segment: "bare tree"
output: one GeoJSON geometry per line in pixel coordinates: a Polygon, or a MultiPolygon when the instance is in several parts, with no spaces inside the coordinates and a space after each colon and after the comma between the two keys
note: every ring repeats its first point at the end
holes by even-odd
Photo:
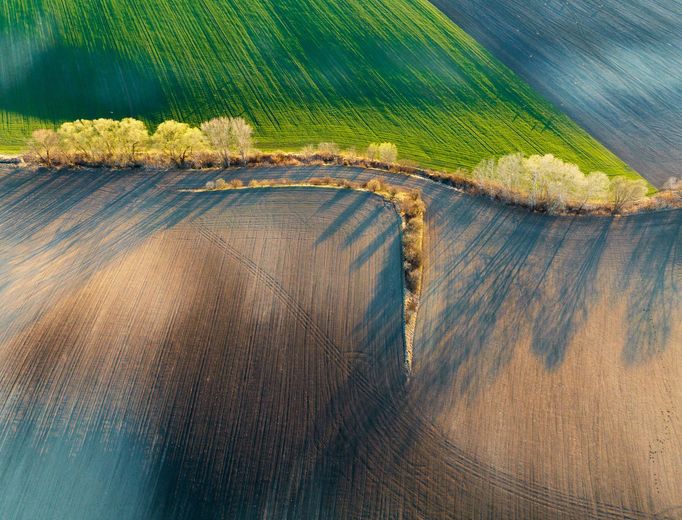
{"type": "Polygon", "coordinates": [[[576,183],[575,192],[575,198],[579,205],[580,211],[591,201],[602,201],[607,199],[610,183],[608,176],[604,172],[595,171],[584,177],[583,182],[576,183]]]}
{"type": "Polygon", "coordinates": [[[397,145],[385,141],[384,143],[372,143],[368,146],[367,153],[367,157],[371,160],[380,161],[388,163],[393,163],[397,161],[398,155],[397,145]]]}
{"type": "Polygon", "coordinates": [[[509,200],[515,201],[522,187],[523,181],[523,176],[526,171],[526,163],[523,155],[519,153],[505,155],[498,160],[495,175],[495,179],[502,191],[502,195],[509,200]]]}
{"type": "Polygon", "coordinates": [[[253,128],[242,118],[235,118],[231,119],[232,131],[234,134],[236,142],[236,146],[242,161],[244,163],[253,146],[253,128]]]}
{"type": "Polygon", "coordinates": [[[33,132],[28,144],[31,152],[38,158],[40,162],[48,166],[52,166],[52,162],[55,156],[60,150],[61,139],[58,133],[51,129],[38,129],[33,132]]]}
{"type": "Polygon", "coordinates": [[[398,150],[396,145],[388,142],[384,142],[379,145],[378,152],[380,160],[387,163],[396,163],[398,156],[398,150]]]}
{"type": "Polygon", "coordinates": [[[373,160],[379,160],[380,155],[379,152],[379,144],[377,143],[370,143],[367,150],[367,155],[368,159],[373,160]]]}
{"type": "Polygon", "coordinates": [[[207,137],[211,147],[219,153],[224,167],[230,167],[232,156],[237,148],[237,137],[235,133],[235,127],[232,119],[227,117],[219,117],[203,123],[202,122],[201,129],[207,137]]]}
{"type": "Polygon", "coordinates": [[[472,177],[476,180],[480,182],[488,181],[492,180],[496,180],[497,172],[497,162],[493,159],[485,159],[480,162],[472,171],[472,177]]]}
{"type": "Polygon", "coordinates": [[[618,213],[627,207],[640,201],[644,198],[648,190],[646,183],[642,179],[631,180],[619,175],[611,180],[610,189],[611,199],[613,206],[613,212],[618,213]]]}

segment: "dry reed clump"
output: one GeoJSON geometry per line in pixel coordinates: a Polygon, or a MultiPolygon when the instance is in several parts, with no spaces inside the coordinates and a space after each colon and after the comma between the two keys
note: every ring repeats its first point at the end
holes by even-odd
{"type": "MultiPolygon", "coordinates": [[[[300,182],[293,182],[288,179],[272,179],[250,180],[248,187],[253,188],[298,186],[321,187],[329,187],[367,191],[371,192],[390,202],[401,217],[402,225],[402,246],[403,266],[406,291],[404,306],[404,311],[406,324],[407,366],[411,367],[412,349],[412,341],[421,291],[424,259],[424,226],[425,205],[418,190],[407,190],[388,185],[380,179],[371,179],[364,183],[343,179],[336,179],[328,176],[322,178],[316,177],[300,182]]],[[[215,181],[206,182],[205,188],[195,191],[217,191],[244,188],[243,183],[237,179],[227,182],[220,178],[215,181]]]]}

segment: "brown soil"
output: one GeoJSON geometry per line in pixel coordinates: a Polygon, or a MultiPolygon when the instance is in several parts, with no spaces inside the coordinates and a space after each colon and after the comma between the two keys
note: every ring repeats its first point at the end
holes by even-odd
{"type": "MultiPolygon", "coordinates": [[[[368,193],[320,189],[245,190],[197,194],[178,191],[202,186],[209,177],[200,172],[27,172],[7,170],[0,185],[0,518],[31,518],[647,518],[679,510],[682,457],[682,370],[680,210],[620,218],[553,218],[486,202],[422,179],[386,175],[408,187],[420,187],[427,203],[427,261],[410,380],[404,377],[400,248],[397,215],[368,193]]],[[[362,181],[379,174],[340,168],[269,169],[232,172],[244,179],[286,177],[295,180],[330,175],[362,181]]]]}

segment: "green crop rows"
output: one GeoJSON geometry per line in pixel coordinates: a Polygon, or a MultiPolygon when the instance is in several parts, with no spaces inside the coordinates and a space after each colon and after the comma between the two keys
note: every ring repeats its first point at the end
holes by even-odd
{"type": "Polygon", "coordinates": [[[513,151],[553,153],[588,170],[600,169],[610,174],[637,174],[567,118],[554,109],[425,0],[3,0],[0,13],[0,150],[18,150],[32,127],[76,118],[137,116],[153,124],[169,117],[196,123],[218,114],[245,115],[257,129],[259,147],[289,149],[329,139],[343,146],[365,147],[369,141],[386,140],[397,143],[402,157],[413,159],[424,165],[449,169],[473,165],[483,158],[513,151]]]}

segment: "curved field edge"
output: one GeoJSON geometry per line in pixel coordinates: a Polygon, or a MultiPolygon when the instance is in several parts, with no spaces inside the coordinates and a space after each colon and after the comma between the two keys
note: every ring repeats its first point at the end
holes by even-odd
{"type": "Polygon", "coordinates": [[[397,142],[406,157],[435,168],[471,167],[484,158],[509,152],[552,153],[585,169],[637,177],[634,171],[545,101],[427,1],[377,0],[370,3],[311,0],[289,0],[272,4],[256,0],[208,1],[199,5],[191,1],[98,2],[41,0],[9,0],[0,11],[0,39],[10,58],[0,65],[2,148],[16,148],[34,125],[83,117],[138,115],[153,124],[170,117],[197,122],[221,114],[244,115],[256,124],[261,147],[292,149],[322,139],[360,148],[377,139],[397,142]]]}
{"type": "Polygon", "coordinates": [[[211,187],[201,188],[187,191],[198,193],[247,189],[264,189],[302,187],[315,189],[328,188],[368,192],[389,203],[401,220],[400,232],[402,249],[401,263],[404,271],[403,290],[403,305],[405,352],[405,365],[407,372],[411,371],[412,364],[414,335],[423,281],[424,245],[424,207],[419,192],[412,192],[395,188],[375,179],[362,183],[319,178],[313,178],[306,182],[293,183],[282,180],[263,179],[258,181],[253,181],[247,186],[234,182],[216,186],[214,182],[211,187]]]}
{"type": "MultiPolygon", "coordinates": [[[[665,382],[679,380],[679,324],[672,319],[679,309],[679,246],[682,215],[679,210],[614,219],[583,219],[538,215],[462,195],[447,186],[416,178],[343,167],[241,169],[233,177],[246,181],[277,177],[300,181],[329,174],[361,183],[378,176],[409,188],[421,188],[429,204],[426,282],[417,335],[415,365],[409,387],[398,390],[364,419],[354,416],[338,435],[338,449],[317,460],[312,473],[319,476],[325,459],[333,462],[329,481],[340,487],[339,495],[322,494],[326,508],[313,504],[314,516],[334,511],[343,518],[362,515],[391,516],[394,511],[430,518],[470,516],[540,518],[649,518],[681,501],[673,477],[682,455],[678,440],[668,434],[679,426],[678,404],[682,396],[669,395],[671,414],[661,414],[657,397],[662,391],[679,392],[679,386],[665,382]],[[598,341],[567,342],[570,330],[585,330],[594,337],[596,327],[609,333],[598,341]],[[530,331],[539,346],[517,343],[518,334],[526,334],[529,321],[543,326],[530,331]],[[512,378],[519,366],[539,379],[537,386],[512,378]],[[648,461],[647,440],[663,447],[648,461]],[[492,319],[499,324],[497,341],[487,332],[492,319]],[[471,440],[501,448],[491,454],[471,440]],[[601,313],[596,323],[582,321],[597,310],[601,313]],[[594,414],[583,408],[591,402],[598,408],[594,414]],[[657,476],[640,480],[643,469],[657,476]],[[549,301],[562,301],[563,306],[541,305],[549,301]],[[461,416],[462,408],[473,410],[471,416],[461,416]],[[592,300],[601,294],[610,304],[592,300]],[[613,440],[600,452],[601,440],[613,440]],[[524,285],[536,291],[518,293],[524,285]],[[625,436],[614,440],[614,428],[625,436]],[[580,439],[581,450],[569,439],[580,439]],[[517,431],[524,424],[530,431],[517,431]]],[[[177,227],[188,215],[190,198],[174,191],[195,187],[214,177],[197,171],[122,172],[118,171],[21,173],[13,170],[0,172],[7,199],[1,208],[4,254],[37,246],[36,236],[49,221],[55,223],[44,232],[85,262],[91,256],[71,249],[89,235],[96,251],[115,249],[121,235],[92,228],[91,220],[104,217],[120,224],[141,224],[148,230],[177,227]],[[77,208],[79,217],[72,227],[55,217],[77,208]],[[40,210],[28,216],[20,214],[22,199],[40,210]],[[95,206],[77,207],[87,193],[95,206]],[[65,196],[54,197],[58,186],[65,196]],[[127,222],[139,213],[139,222],[127,222]]],[[[310,518],[299,493],[287,512],[310,518]]],[[[47,294],[40,271],[23,271],[36,282],[30,286],[47,294]]],[[[205,195],[199,213],[231,194],[205,195]]],[[[364,384],[359,387],[364,405],[374,401],[364,384]]],[[[38,259],[59,269],[63,264],[49,260],[42,249],[38,259]]],[[[272,503],[263,498],[258,504],[272,513],[272,503]]],[[[253,509],[242,509],[243,517],[258,517],[253,509]]],[[[206,460],[207,468],[225,458],[221,456],[206,460]]],[[[387,365],[375,363],[380,373],[387,365]]],[[[166,466],[172,478],[176,468],[166,466]]]]}
{"type": "MultiPolygon", "coordinates": [[[[181,194],[160,184],[113,175],[105,185],[98,180],[54,178],[52,188],[61,185],[65,198],[53,200],[41,186],[2,177],[3,202],[22,201],[32,223],[62,214],[42,229],[22,225],[22,233],[15,233],[19,212],[1,222],[0,233],[17,241],[11,251],[1,249],[1,258],[12,258],[13,270],[1,270],[3,310],[0,320],[10,319],[14,304],[22,317],[1,330],[1,391],[13,396],[2,400],[1,413],[14,419],[3,423],[0,440],[2,515],[69,518],[84,512],[101,518],[152,516],[193,518],[215,516],[256,518],[264,482],[271,482],[276,501],[305,518],[311,510],[305,499],[321,488],[333,490],[338,471],[335,452],[349,448],[340,436],[351,425],[376,420],[376,402],[357,395],[383,398],[385,373],[376,378],[376,367],[399,376],[402,369],[402,335],[398,216],[368,194],[317,190],[301,198],[300,191],[204,196],[181,194]],[[47,303],[27,330],[20,325],[37,308],[47,303]],[[253,464],[269,455],[279,464],[253,464]],[[25,287],[11,302],[12,286],[25,287]],[[84,278],[85,284],[69,284],[72,276],[84,278]],[[368,252],[363,262],[354,262],[364,250],[368,252]],[[133,208],[142,218],[131,219],[133,208]]],[[[341,500],[337,510],[352,509],[341,500]]]]}
{"type": "MultiPolygon", "coordinates": [[[[555,215],[608,216],[615,214],[633,214],[682,207],[682,193],[678,185],[658,191],[642,179],[625,179],[625,185],[640,184],[649,190],[641,199],[632,199],[621,207],[616,207],[615,203],[606,199],[577,201],[570,198],[566,200],[561,208],[550,210],[545,202],[531,204],[529,193],[511,190],[494,180],[474,178],[467,170],[441,171],[413,166],[401,162],[389,163],[367,158],[354,152],[326,153],[318,152],[310,153],[276,151],[272,153],[255,152],[246,157],[241,167],[259,168],[272,166],[287,167],[325,166],[352,167],[409,176],[416,176],[453,187],[462,192],[476,196],[485,196],[509,205],[521,207],[530,211],[555,215]]],[[[80,168],[104,171],[114,168],[121,170],[128,168],[146,168],[152,172],[167,168],[177,168],[177,165],[169,165],[168,159],[150,152],[138,156],[133,164],[124,165],[101,163],[92,164],[82,159],[74,159],[60,163],[56,162],[46,167],[35,154],[16,155],[6,156],[5,163],[12,168],[32,168],[67,169],[80,168]]],[[[240,166],[224,169],[216,167],[221,161],[215,154],[205,153],[201,156],[187,161],[183,168],[207,172],[235,172],[240,166]]],[[[617,175],[610,180],[625,178],[617,175]]]]}
{"type": "MultiPolygon", "coordinates": [[[[234,177],[246,181],[280,176],[294,182],[325,174],[362,182],[377,176],[410,188],[419,187],[427,203],[428,261],[414,348],[410,406],[447,434],[449,447],[461,449],[461,456],[522,477],[530,496],[552,495],[558,517],[645,518],[672,507],[682,499],[672,476],[682,462],[682,444],[670,433],[680,427],[680,386],[672,384],[682,375],[680,352],[682,329],[676,317],[682,309],[681,272],[682,209],[614,217],[552,217],[490,203],[482,198],[462,197],[456,190],[415,177],[394,178],[394,174],[333,168],[312,168],[278,174],[282,169],[269,168],[264,171],[237,170],[234,177]],[[593,512],[566,512],[579,503],[595,505],[593,512]],[[563,499],[554,494],[559,490],[572,489],[563,499]],[[579,439],[582,450],[566,439],[579,439]]],[[[529,513],[521,516],[550,517],[554,515],[529,513]]]]}

